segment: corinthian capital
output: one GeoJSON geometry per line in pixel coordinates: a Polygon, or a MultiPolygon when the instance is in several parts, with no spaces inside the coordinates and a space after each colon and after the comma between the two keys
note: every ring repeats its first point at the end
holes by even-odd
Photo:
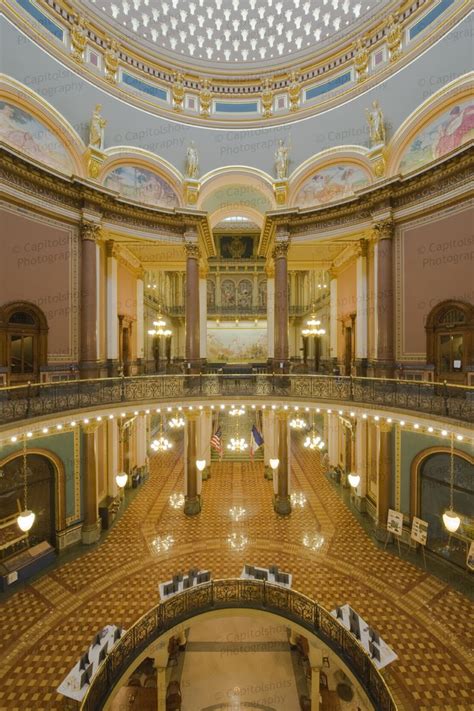
{"type": "Polygon", "coordinates": [[[200,251],[198,246],[196,243],[186,242],[185,243],[185,249],[186,257],[188,258],[192,258],[199,259],[200,255],[200,251]]]}
{"type": "Polygon", "coordinates": [[[285,241],[286,242],[279,242],[275,243],[272,254],[273,259],[286,258],[288,254],[289,242],[285,241]]]}
{"type": "Polygon", "coordinates": [[[395,224],[391,218],[374,223],[372,227],[374,239],[378,241],[386,239],[390,239],[393,237],[395,224]]]}
{"type": "Polygon", "coordinates": [[[92,222],[86,220],[82,220],[80,224],[80,229],[81,239],[85,241],[92,241],[97,242],[101,239],[102,233],[102,228],[100,224],[92,222]]]}

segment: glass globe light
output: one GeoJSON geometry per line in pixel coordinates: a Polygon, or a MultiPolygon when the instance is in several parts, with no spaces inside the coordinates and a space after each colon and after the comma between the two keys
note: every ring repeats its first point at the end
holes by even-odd
{"type": "Polygon", "coordinates": [[[452,533],[456,532],[459,527],[461,522],[459,516],[452,510],[448,510],[442,515],[444,525],[449,532],[452,533]]]}
{"type": "Polygon", "coordinates": [[[126,472],[119,472],[115,477],[117,485],[120,488],[124,488],[126,485],[128,480],[128,476],[126,472]]]}
{"type": "Polygon", "coordinates": [[[23,510],[17,518],[17,522],[20,529],[24,532],[28,532],[32,527],[34,523],[35,519],[35,514],[30,510],[23,510]]]}
{"type": "Polygon", "coordinates": [[[196,461],[196,465],[197,469],[201,472],[204,471],[204,470],[206,466],[206,460],[202,459],[197,459],[196,461]]]}
{"type": "Polygon", "coordinates": [[[277,458],[273,458],[269,460],[270,467],[274,470],[275,470],[278,468],[279,464],[279,459],[277,458]]]}
{"type": "Polygon", "coordinates": [[[360,477],[361,476],[356,473],[352,472],[348,474],[348,480],[351,487],[355,488],[359,485],[360,481],[360,477]]]}

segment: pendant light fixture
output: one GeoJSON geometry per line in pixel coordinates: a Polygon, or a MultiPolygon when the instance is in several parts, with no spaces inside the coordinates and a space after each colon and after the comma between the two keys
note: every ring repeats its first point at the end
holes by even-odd
{"type": "Polygon", "coordinates": [[[172,448],[172,443],[165,437],[163,427],[163,421],[161,413],[160,415],[160,421],[159,436],[151,442],[151,449],[156,452],[163,452],[167,451],[172,448]]]}
{"type": "Polygon", "coordinates": [[[27,502],[27,464],[26,441],[26,436],[25,434],[23,445],[23,469],[24,491],[24,510],[18,515],[17,521],[19,528],[26,533],[31,530],[35,520],[35,513],[28,509],[27,502]]]}
{"type": "Polygon", "coordinates": [[[449,533],[455,533],[458,529],[461,523],[459,516],[455,513],[454,508],[453,496],[454,492],[454,434],[451,433],[450,469],[450,503],[449,508],[442,516],[444,525],[449,533]]]}
{"type": "Polygon", "coordinates": [[[235,452],[244,452],[248,448],[248,444],[243,437],[239,437],[239,421],[240,417],[238,415],[236,418],[236,436],[231,438],[229,443],[227,446],[228,449],[235,452]]]}
{"type": "Polygon", "coordinates": [[[303,444],[305,448],[308,448],[312,450],[318,449],[321,450],[325,447],[325,444],[321,437],[318,435],[315,427],[314,416],[313,412],[312,419],[312,428],[311,432],[305,439],[303,444]]]}

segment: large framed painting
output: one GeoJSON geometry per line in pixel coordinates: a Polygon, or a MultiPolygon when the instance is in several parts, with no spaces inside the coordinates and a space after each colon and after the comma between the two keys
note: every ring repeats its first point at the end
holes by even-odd
{"type": "Polygon", "coordinates": [[[252,362],[261,362],[266,360],[268,352],[267,345],[267,326],[266,321],[258,322],[256,326],[253,321],[241,321],[237,327],[234,321],[221,321],[219,326],[213,321],[209,321],[207,331],[207,360],[211,362],[243,363],[252,362]]]}

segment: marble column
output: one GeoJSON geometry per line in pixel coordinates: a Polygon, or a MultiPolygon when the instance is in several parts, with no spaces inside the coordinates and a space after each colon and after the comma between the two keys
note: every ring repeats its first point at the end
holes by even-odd
{"type": "Polygon", "coordinates": [[[206,361],[207,353],[207,270],[201,269],[199,276],[199,304],[200,312],[199,316],[200,330],[200,357],[202,362],[206,361]]]}
{"type": "Polygon", "coordinates": [[[330,466],[334,467],[339,464],[339,421],[338,416],[330,412],[327,416],[327,448],[330,466]]]}
{"type": "Polygon", "coordinates": [[[310,644],[309,653],[309,659],[311,667],[311,711],[319,711],[320,705],[320,674],[322,667],[322,650],[311,645],[310,644]]]}
{"type": "Polygon", "coordinates": [[[338,311],[337,278],[334,272],[331,269],[330,274],[330,319],[329,350],[329,356],[334,366],[337,365],[338,353],[338,311]]]}
{"type": "Polygon", "coordinates": [[[200,326],[199,281],[199,249],[196,242],[185,241],[186,259],[186,293],[185,306],[186,336],[185,357],[187,362],[191,364],[191,370],[199,371],[200,367],[200,326]]]}
{"type": "Polygon", "coordinates": [[[136,311],[137,318],[136,325],[136,355],[138,370],[138,374],[142,374],[145,355],[145,332],[144,297],[144,287],[143,274],[138,274],[136,282],[136,302],[137,300],[136,311]]]}
{"type": "Polygon", "coordinates": [[[80,227],[81,240],[80,287],[81,304],[80,321],[80,358],[79,369],[81,378],[95,378],[99,376],[98,350],[98,304],[99,300],[98,277],[98,255],[97,244],[101,237],[101,228],[99,224],[83,220],[80,227]]]}
{"type": "Polygon", "coordinates": [[[119,427],[116,419],[106,421],[107,433],[107,492],[109,496],[114,497],[118,494],[118,489],[115,477],[122,470],[120,469],[119,454],[120,445],[119,438],[119,427]]]}
{"type": "Polygon", "coordinates": [[[187,414],[186,418],[185,439],[185,497],[184,512],[188,515],[194,515],[199,513],[201,509],[201,503],[199,493],[200,486],[198,480],[200,480],[200,473],[196,466],[197,452],[197,423],[198,413],[191,412],[187,414]]]}
{"type": "Polygon", "coordinates": [[[392,463],[391,448],[391,425],[388,423],[380,423],[378,426],[379,439],[378,458],[377,499],[377,521],[379,528],[385,527],[387,522],[388,509],[390,508],[391,490],[392,463]]]}
{"type": "Polygon", "coordinates": [[[83,496],[83,501],[84,509],[83,513],[82,542],[85,544],[93,544],[99,540],[101,528],[101,523],[98,513],[98,483],[97,468],[96,445],[96,432],[99,425],[95,423],[83,426],[83,459],[84,463],[83,496]]]}
{"type": "Polygon", "coordinates": [[[274,504],[274,508],[277,513],[281,515],[287,515],[291,513],[290,488],[289,480],[290,476],[290,452],[289,439],[288,416],[287,411],[282,410],[277,413],[278,437],[278,453],[279,465],[277,471],[277,483],[274,504]]]}
{"type": "Polygon", "coordinates": [[[119,353],[119,344],[118,297],[117,264],[117,257],[116,246],[114,242],[110,240],[107,243],[106,284],[106,324],[107,328],[106,341],[106,351],[108,372],[109,378],[118,375],[119,353]]]}
{"type": "Polygon", "coordinates": [[[358,418],[355,424],[356,429],[355,434],[355,471],[360,477],[360,482],[356,490],[356,495],[361,498],[365,498],[367,494],[367,420],[360,418],[358,418]]]}
{"type": "Polygon", "coordinates": [[[274,307],[275,291],[274,272],[272,268],[271,270],[267,270],[267,353],[268,361],[273,363],[274,351],[274,307]]]}
{"type": "Polygon", "coordinates": [[[269,480],[273,480],[273,471],[270,465],[270,459],[274,459],[278,458],[278,440],[276,428],[276,422],[275,411],[268,409],[262,410],[262,433],[264,441],[264,477],[269,480]]]}
{"type": "Polygon", "coordinates": [[[289,353],[288,340],[289,319],[288,306],[288,255],[289,241],[287,235],[285,239],[276,242],[273,253],[275,276],[274,311],[275,313],[274,332],[274,367],[275,371],[287,370],[289,353]]]}
{"type": "Polygon", "coordinates": [[[160,667],[156,666],[157,678],[157,711],[166,711],[166,693],[167,689],[166,676],[167,667],[160,667]]]}
{"type": "MultiPolygon", "coordinates": [[[[212,412],[204,410],[201,411],[197,421],[197,448],[196,459],[203,460],[206,462],[206,467],[203,472],[199,473],[198,484],[200,484],[201,480],[207,480],[210,476],[211,452],[210,441],[212,433],[212,412]]],[[[199,485],[198,489],[198,493],[200,496],[201,489],[199,485]]]]}
{"type": "Polygon", "coordinates": [[[364,240],[360,240],[356,263],[356,316],[355,327],[356,331],[355,336],[355,363],[357,376],[367,376],[368,338],[368,302],[367,298],[368,294],[367,279],[367,242],[364,240]]]}
{"type": "Polygon", "coordinates": [[[375,273],[375,282],[374,286],[376,306],[375,335],[376,354],[375,367],[375,377],[393,377],[394,365],[394,290],[393,267],[393,243],[394,225],[392,221],[388,219],[374,224],[373,231],[376,242],[374,251],[375,273]]]}

